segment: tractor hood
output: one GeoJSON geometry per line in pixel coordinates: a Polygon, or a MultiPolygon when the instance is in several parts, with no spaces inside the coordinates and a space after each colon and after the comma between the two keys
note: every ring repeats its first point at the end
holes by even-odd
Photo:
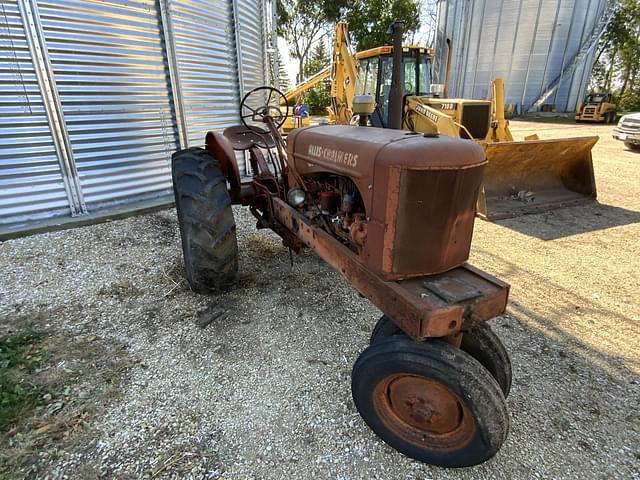
{"type": "Polygon", "coordinates": [[[484,165],[486,161],[483,149],[473,142],[444,136],[425,135],[407,131],[367,127],[335,125],[321,125],[294,130],[290,133],[287,140],[289,157],[294,159],[295,167],[300,174],[332,173],[346,176],[352,179],[358,187],[368,212],[372,204],[372,189],[377,175],[385,175],[389,167],[416,170],[454,170],[465,169],[484,165]]]}
{"type": "Polygon", "coordinates": [[[311,127],[293,131],[288,137],[288,153],[295,169],[304,177],[319,175],[338,175],[349,177],[356,185],[364,203],[368,232],[361,259],[368,267],[380,273],[385,280],[399,279],[447,271],[467,261],[471,244],[476,204],[486,163],[484,150],[473,141],[419,134],[405,131],[364,127],[335,125],[311,127]]]}

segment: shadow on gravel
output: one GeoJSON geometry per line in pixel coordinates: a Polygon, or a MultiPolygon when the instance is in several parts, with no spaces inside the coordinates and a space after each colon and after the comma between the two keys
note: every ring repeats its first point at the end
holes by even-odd
{"type": "Polygon", "coordinates": [[[637,322],[634,316],[611,308],[606,298],[590,297],[522,267],[491,251],[482,250],[480,255],[501,266],[500,271],[493,273],[503,280],[519,279],[509,300],[508,317],[515,319],[515,323],[497,323],[498,331],[504,336],[514,365],[514,393],[509,400],[513,418],[513,429],[528,437],[532,445],[546,445],[540,448],[564,452],[561,469],[565,469],[557,478],[564,478],[580,462],[585,462],[585,476],[591,478],[610,478],[633,478],[634,465],[640,457],[640,451],[631,439],[640,427],[640,417],[630,405],[637,405],[640,400],[640,392],[637,372],[640,366],[635,357],[632,345],[636,336],[637,322]],[[501,332],[503,327],[515,329],[512,333],[501,332]]]}
{"type": "MultiPolygon", "coordinates": [[[[508,277],[528,278],[527,282],[520,282],[520,285],[536,285],[534,289],[520,294],[521,299],[516,300],[516,296],[512,295],[509,300],[509,309],[514,316],[527,324],[527,328],[537,336],[545,336],[549,341],[569,347],[582,356],[584,360],[596,367],[630,378],[635,378],[633,369],[640,370],[640,364],[631,358],[618,354],[613,354],[605,350],[615,350],[619,343],[637,328],[637,319],[617,312],[596,300],[586,297],[543,276],[524,269],[505,258],[485,250],[478,250],[481,256],[494,259],[496,263],[503,265],[504,270],[498,273],[498,277],[508,281],[508,277]],[[597,348],[585,342],[582,338],[564,330],[562,326],[569,323],[574,327],[579,326],[583,327],[585,337],[596,338],[600,341],[597,348]],[[532,296],[536,298],[537,302],[526,301],[532,296]],[[529,304],[538,304],[540,308],[531,308],[529,304]],[[523,306],[522,299],[528,304],[523,306]]],[[[560,354],[554,361],[561,361],[564,356],[560,354]]]]}
{"type": "Polygon", "coordinates": [[[528,215],[497,221],[496,223],[502,226],[532,237],[547,241],[620,226],[640,223],[640,212],[594,202],[592,204],[551,211],[533,215],[528,215]]]}
{"type": "MultiPolygon", "coordinates": [[[[634,329],[635,319],[613,312],[593,302],[586,301],[577,295],[574,299],[547,303],[545,312],[540,312],[512,300],[508,303],[512,314],[518,319],[527,323],[526,329],[530,331],[532,335],[539,336],[545,345],[550,342],[557,346],[557,351],[553,352],[556,356],[550,357],[550,362],[559,364],[571,359],[571,355],[567,353],[568,349],[593,372],[597,372],[597,378],[605,378],[612,383],[619,383],[624,379],[632,379],[635,375],[633,368],[640,369],[640,365],[631,358],[605,351],[606,346],[613,346],[604,344],[597,348],[565,330],[557,324],[556,319],[575,317],[582,317],[580,321],[590,326],[584,330],[597,331],[600,327],[604,331],[607,327],[599,326],[597,320],[605,315],[612,319],[614,323],[630,329],[634,329]]],[[[549,354],[548,348],[543,353],[549,354]]]]}
{"type": "Polygon", "coordinates": [[[633,478],[634,465],[640,458],[640,451],[631,439],[636,435],[640,424],[640,417],[631,405],[637,405],[640,399],[637,376],[633,371],[639,367],[632,359],[618,353],[612,345],[599,345],[594,339],[612,327],[598,325],[606,312],[618,322],[631,322],[629,318],[606,310],[596,303],[588,302],[578,310],[574,302],[558,298],[541,309],[510,301],[509,310],[519,327],[511,336],[510,354],[514,365],[514,395],[509,399],[515,430],[523,430],[532,444],[542,443],[551,451],[566,451],[564,460],[560,461],[565,471],[556,478],[562,478],[580,462],[585,462],[585,476],[596,479],[596,472],[600,471],[599,478],[633,478]],[[580,315],[586,333],[584,337],[575,335],[556,323],[561,318],[575,318],[580,315]],[[541,428],[531,427],[531,423],[540,422],[541,428]]]}

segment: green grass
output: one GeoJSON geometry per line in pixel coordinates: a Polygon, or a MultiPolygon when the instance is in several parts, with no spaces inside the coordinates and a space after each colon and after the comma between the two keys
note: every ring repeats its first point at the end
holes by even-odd
{"type": "Polygon", "coordinates": [[[42,357],[38,349],[38,344],[43,334],[30,327],[22,331],[0,337],[0,433],[6,432],[13,425],[32,412],[40,403],[41,392],[39,387],[29,382],[28,379],[42,362],[42,357]]]}

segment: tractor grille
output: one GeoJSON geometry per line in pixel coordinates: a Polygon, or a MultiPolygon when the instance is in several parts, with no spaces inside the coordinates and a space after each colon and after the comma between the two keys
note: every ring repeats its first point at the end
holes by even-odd
{"type": "MultiPolygon", "coordinates": [[[[490,126],[490,104],[465,104],[463,106],[461,118],[461,123],[469,131],[473,138],[477,139],[486,137],[490,126]]],[[[461,137],[467,139],[469,138],[465,131],[461,130],[461,137]]]]}
{"type": "Polygon", "coordinates": [[[584,110],[584,114],[589,115],[594,115],[596,112],[596,107],[585,107],[584,110]]]}
{"type": "Polygon", "coordinates": [[[403,170],[399,192],[395,241],[392,246],[393,256],[393,273],[402,275],[431,274],[442,272],[458,266],[468,259],[474,223],[474,213],[484,170],[484,163],[470,168],[443,170],[403,170]]]}

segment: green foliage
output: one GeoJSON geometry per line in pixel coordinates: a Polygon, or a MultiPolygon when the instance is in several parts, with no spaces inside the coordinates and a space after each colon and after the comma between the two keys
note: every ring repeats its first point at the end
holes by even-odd
{"type": "Polygon", "coordinates": [[[405,32],[408,36],[420,28],[420,4],[418,0],[353,0],[346,15],[352,39],[356,42],[357,51],[364,50],[379,46],[392,44],[392,34],[387,33],[390,25],[397,20],[403,20],[405,24],[405,32]]]}
{"type": "Polygon", "coordinates": [[[629,89],[620,97],[618,105],[620,111],[625,112],[640,112],[640,89],[636,88],[634,89],[629,89]]]}
{"type": "MultiPolygon", "coordinates": [[[[280,52],[276,50],[275,54],[271,54],[272,56],[271,58],[277,59],[278,65],[278,73],[277,71],[278,83],[279,88],[283,93],[290,89],[291,85],[290,79],[287,72],[285,67],[285,63],[282,58],[280,52]]],[[[270,78],[270,85],[275,87],[275,78],[270,78]]],[[[274,70],[272,67],[270,70],[270,75],[273,77],[274,75],[274,70]]]]}
{"type": "Polygon", "coordinates": [[[279,72],[278,76],[280,91],[285,92],[291,88],[291,83],[287,72],[284,64],[281,60],[279,63],[279,72]]]}
{"type": "Polygon", "coordinates": [[[324,41],[319,41],[316,45],[314,50],[310,58],[305,67],[305,79],[319,72],[325,68],[330,64],[330,58],[324,41]]]}
{"type": "Polygon", "coordinates": [[[311,115],[327,115],[327,107],[331,104],[330,87],[327,83],[321,82],[305,92],[303,98],[303,103],[309,106],[309,111],[311,115]]]}
{"type": "Polygon", "coordinates": [[[590,85],[593,90],[606,91],[611,91],[620,98],[620,108],[626,110],[638,109],[637,99],[640,94],[640,35],[640,2],[636,0],[622,0],[618,5],[614,16],[602,38],[599,45],[590,85]]]}
{"type": "MultiPolygon", "coordinates": [[[[331,104],[330,89],[330,84],[327,82],[322,82],[305,91],[303,95],[300,103],[308,106],[310,115],[327,115],[327,107],[331,104]]],[[[330,59],[325,42],[320,40],[315,46],[314,50],[304,68],[304,77],[309,78],[327,67],[330,63],[330,59]]],[[[295,104],[295,100],[293,100],[291,105],[295,104]]]]}
{"type": "Polygon", "coordinates": [[[0,432],[4,432],[24,415],[39,404],[40,391],[37,387],[25,381],[24,376],[34,371],[41,364],[42,359],[35,345],[42,335],[33,329],[28,329],[21,332],[1,337],[0,342],[0,432]]]}

